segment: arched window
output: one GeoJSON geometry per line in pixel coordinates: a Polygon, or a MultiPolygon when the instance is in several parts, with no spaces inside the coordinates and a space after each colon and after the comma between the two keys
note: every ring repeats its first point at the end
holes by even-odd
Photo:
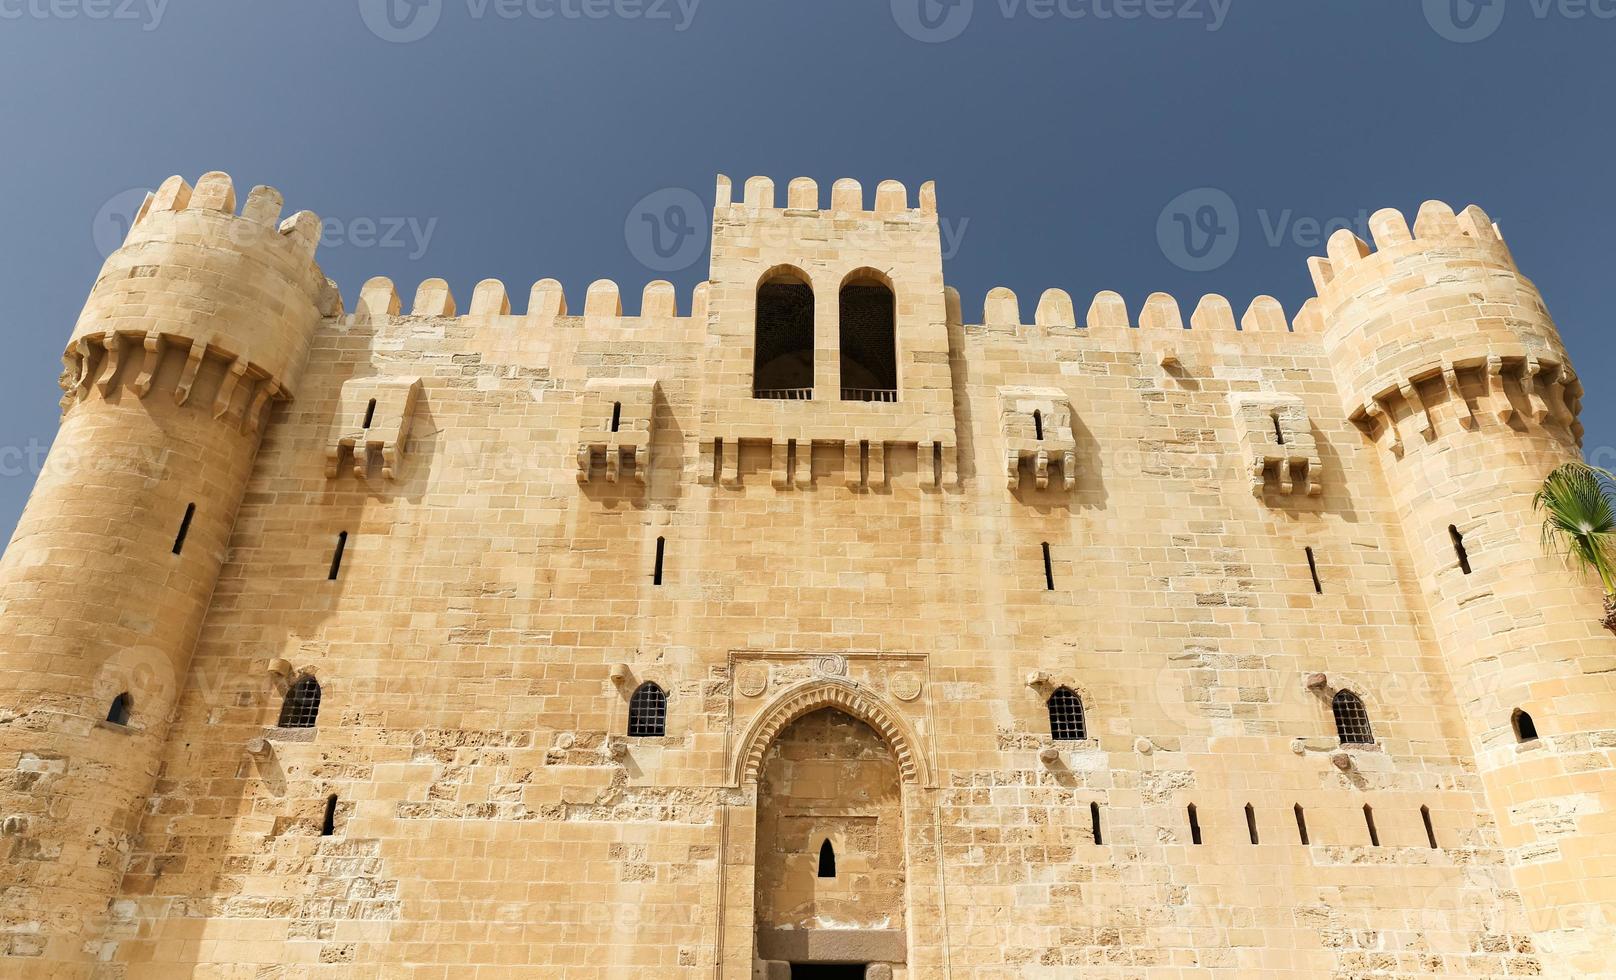
{"type": "Polygon", "coordinates": [[[636,689],[630,700],[627,734],[631,737],[660,737],[665,735],[667,698],[665,692],[654,682],[645,682],[636,689]]]}
{"type": "Polygon", "coordinates": [[[115,697],[111,703],[106,719],[109,723],[122,726],[128,726],[132,710],[132,697],[127,691],[115,697]]]}
{"type": "Polygon", "coordinates": [[[302,675],[289,689],[284,700],[278,723],[280,728],[315,728],[321,700],[321,688],[317,680],[311,675],[302,675]]]}
{"type": "Polygon", "coordinates": [[[816,877],[823,878],[836,878],[836,862],[834,848],[827,838],[822,844],[819,854],[818,872],[816,877]]]}
{"type": "Polygon", "coordinates": [[[1082,740],[1087,738],[1084,711],[1080,698],[1068,688],[1060,687],[1052,694],[1047,703],[1052,738],[1056,740],[1082,740]]]}
{"type": "Polygon", "coordinates": [[[1374,738],[1368,715],[1362,699],[1352,691],[1342,690],[1334,696],[1332,705],[1338,737],[1342,744],[1374,744],[1374,738]]]}
{"type": "Polygon", "coordinates": [[[784,270],[765,277],[758,287],[756,299],[753,394],[758,399],[812,399],[814,384],[815,312],[814,295],[805,278],[793,270],[784,270]]]}
{"type": "Polygon", "coordinates": [[[1526,742],[1535,740],[1539,738],[1535,723],[1531,715],[1522,709],[1516,709],[1512,716],[1512,725],[1518,742],[1526,742]]]}
{"type": "Polygon", "coordinates": [[[895,327],[896,301],[891,287],[872,273],[856,273],[843,284],[839,299],[839,340],[842,400],[896,402],[898,385],[895,327]]]}

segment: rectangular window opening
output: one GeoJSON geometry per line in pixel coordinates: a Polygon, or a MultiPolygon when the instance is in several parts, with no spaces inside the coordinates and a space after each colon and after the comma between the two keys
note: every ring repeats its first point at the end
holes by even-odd
{"type": "Polygon", "coordinates": [[[658,536],[656,544],[655,561],[653,575],[653,584],[659,586],[663,583],[663,579],[665,544],[665,538],[658,536]]]}
{"type": "Polygon", "coordinates": [[[1198,819],[1198,814],[1196,805],[1190,804],[1187,809],[1192,844],[1197,845],[1202,845],[1202,834],[1200,825],[1198,819]]]}
{"type": "Polygon", "coordinates": [[[1047,591],[1054,591],[1055,587],[1053,575],[1052,562],[1050,546],[1047,541],[1042,544],[1042,552],[1047,591]]]}
{"type": "Polygon", "coordinates": [[[1101,821],[1100,808],[1098,802],[1091,802],[1090,807],[1093,842],[1097,845],[1103,844],[1103,839],[1101,821]]]}
{"type": "Polygon", "coordinates": [[[1323,594],[1322,584],[1317,567],[1314,551],[1311,547],[1306,547],[1305,552],[1313,586],[1316,594],[1323,594]]]}
{"type": "Polygon", "coordinates": [[[1448,529],[1459,564],[1462,573],[1466,575],[1472,574],[1472,570],[1462,532],[1457,529],[1456,525],[1450,525],[1448,529]]]}
{"type": "Polygon", "coordinates": [[[333,581],[338,578],[349,533],[343,530],[338,536],[329,570],[328,579],[333,581]]]}
{"type": "Polygon", "coordinates": [[[188,504],[177,532],[172,548],[172,553],[178,556],[182,552],[196,509],[195,502],[188,504]]]}
{"type": "Polygon", "coordinates": [[[1309,845],[1310,841],[1306,823],[1305,814],[1301,805],[1297,804],[1294,808],[1295,817],[1299,836],[1300,843],[1305,846],[1309,845]]]}
{"type": "Polygon", "coordinates": [[[1250,841],[1254,845],[1259,844],[1259,837],[1254,808],[1251,804],[1247,803],[1244,810],[1250,841]]]}
{"type": "Polygon", "coordinates": [[[1380,846],[1380,842],[1374,818],[1372,807],[1366,803],[1363,809],[1367,829],[1369,834],[1371,845],[1376,847],[1380,846]]]}
{"type": "Polygon", "coordinates": [[[1422,805],[1421,810],[1422,819],[1430,849],[1438,849],[1439,846],[1436,837],[1433,823],[1429,807],[1422,805]]]}

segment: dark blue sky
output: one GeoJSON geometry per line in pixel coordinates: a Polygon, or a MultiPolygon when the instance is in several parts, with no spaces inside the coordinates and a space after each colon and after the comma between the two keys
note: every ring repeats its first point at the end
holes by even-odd
{"type": "Polygon", "coordinates": [[[1587,450],[1596,461],[1616,464],[1616,403],[1605,384],[1616,355],[1605,335],[1616,201],[1611,95],[1616,88],[1616,0],[1223,0],[549,0],[0,0],[0,134],[0,258],[8,346],[0,372],[0,530],[9,535],[57,422],[59,355],[133,189],[221,168],[242,188],[267,182],[332,223],[320,259],[351,305],[365,277],[391,275],[407,298],[421,278],[446,277],[464,306],[479,278],[504,278],[519,309],[533,280],[560,278],[577,309],[591,279],[617,279],[632,313],[644,281],[667,276],[687,292],[705,273],[705,254],[681,254],[664,274],[634,208],[648,197],[660,214],[687,189],[709,207],[714,174],[816,177],[826,198],[834,178],[938,183],[940,209],[957,245],[945,268],[974,321],[991,286],[1015,288],[1028,316],[1044,287],[1065,287],[1083,310],[1095,290],[1118,289],[1135,310],[1151,290],[1173,292],[1188,311],[1205,291],[1227,294],[1239,310],[1256,293],[1276,294],[1291,312],[1311,292],[1304,259],[1323,250],[1312,228],[1395,205],[1411,214],[1425,198],[1480,204],[1501,224],[1523,269],[1542,286],[1587,387],[1587,450]],[[1165,206],[1187,193],[1191,214],[1214,202],[1239,218],[1240,236],[1199,261],[1157,230],[1165,206]]]}

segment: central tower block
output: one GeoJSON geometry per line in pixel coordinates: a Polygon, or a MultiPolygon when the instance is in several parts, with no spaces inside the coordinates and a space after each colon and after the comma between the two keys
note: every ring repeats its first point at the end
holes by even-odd
{"type": "Polygon", "coordinates": [[[1520,273],[1493,222],[1476,206],[1458,214],[1438,202],[1424,205],[1412,230],[1397,211],[1380,211],[1370,221],[1375,251],[1347,230],[1329,240],[1329,257],[1312,261],[1326,348],[1348,417],[1376,443],[1391,500],[1398,512],[1438,644],[1454,683],[1498,833],[1543,950],[1566,976],[1608,975],[1616,955],[1616,926],[1605,911],[1616,896],[1616,780],[1610,747],[1616,744],[1616,675],[1608,669],[1615,641],[1601,627],[1600,592],[1542,549],[1532,498],[1546,475],[1561,463],[1579,458],[1581,388],[1537,288],[1520,273]]]}
{"type": "Polygon", "coordinates": [[[701,478],[735,486],[741,452],[766,452],[776,487],[804,487],[834,466],[851,486],[864,487],[913,470],[922,486],[952,485],[957,479],[947,292],[943,280],[939,224],[933,184],[922,185],[914,208],[902,183],[885,180],[876,190],[873,210],[866,208],[860,184],[847,178],[834,183],[829,210],[820,208],[818,184],[805,177],[791,181],[782,207],[769,177],[751,177],[740,202],[733,201],[730,180],[720,176],[714,205],[704,398],[701,419],[701,478]]]}
{"type": "Polygon", "coordinates": [[[0,568],[0,797],[9,860],[0,933],[5,955],[36,959],[30,977],[83,976],[99,953],[95,942],[131,850],[130,841],[154,784],[162,747],[270,412],[294,388],[323,306],[334,311],[336,297],[313,260],[321,222],[307,211],[280,223],[281,196],[271,188],[255,188],[239,215],[230,177],[210,172],[194,188],[175,176],[148,198],[123,245],[103,266],[64,354],[62,425],[0,568]]]}

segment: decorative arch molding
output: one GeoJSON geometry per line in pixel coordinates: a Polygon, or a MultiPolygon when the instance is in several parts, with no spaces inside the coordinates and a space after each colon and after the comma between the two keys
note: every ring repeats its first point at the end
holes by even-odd
{"type": "Polygon", "coordinates": [[[903,782],[923,786],[932,786],[930,766],[921,752],[919,739],[897,710],[866,688],[846,680],[819,678],[797,685],[781,693],[752,720],[741,739],[734,769],[735,785],[743,785],[757,782],[765,752],[784,729],[799,718],[823,708],[835,708],[868,725],[881,736],[895,756],[903,782]]]}

